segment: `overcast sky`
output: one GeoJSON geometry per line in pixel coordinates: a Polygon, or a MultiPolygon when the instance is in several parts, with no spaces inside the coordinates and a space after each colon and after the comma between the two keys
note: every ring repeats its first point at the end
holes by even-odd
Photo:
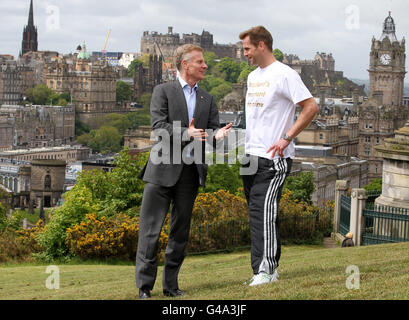
{"type": "MultiPolygon", "coordinates": [[[[170,0],[34,0],[34,21],[39,33],[39,50],[51,50],[63,53],[74,52],[78,44],[86,42],[88,51],[102,51],[108,31],[112,30],[106,51],[136,52],[140,51],[140,41],[143,31],[155,31],[167,34],[168,26],[172,26],[175,33],[200,33],[205,30],[213,34],[215,42],[224,44],[239,42],[238,34],[252,26],[263,25],[272,33],[274,40],[274,48],[279,48],[285,53],[297,54],[302,59],[312,59],[317,51],[334,54],[336,71],[344,71],[345,76],[352,78],[368,79],[369,54],[372,37],[380,38],[382,31],[382,24],[391,9],[397,30],[396,34],[399,41],[409,36],[409,1],[405,0],[287,0],[200,0],[192,1],[170,0]]],[[[30,0],[0,0],[0,54],[11,54],[16,57],[20,51],[23,28],[27,23],[30,0]]]]}

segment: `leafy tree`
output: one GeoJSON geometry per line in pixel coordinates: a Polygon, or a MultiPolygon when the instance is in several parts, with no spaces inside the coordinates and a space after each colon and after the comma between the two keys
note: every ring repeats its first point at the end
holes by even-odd
{"type": "Polygon", "coordinates": [[[286,189],[290,190],[292,193],[291,199],[301,201],[310,204],[312,203],[311,198],[313,193],[315,189],[314,180],[314,176],[312,172],[300,172],[298,175],[292,176],[287,177],[283,188],[283,192],[286,189]]]}
{"type": "Polygon", "coordinates": [[[213,76],[215,75],[210,74],[205,76],[204,79],[199,82],[199,86],[205,90],[205,91],[209,92],[214,88],[226,82],[225,81],[225,80],[219,77],[213,76]]]}
{"type": "Polygon", "coordinates": [[[149,66],[149,54],[146,54],[132,61],[128,68],[128,76],[130,77],[134,77],[135,75],[135,70],[138,66],[142,65],[144,68],[148,68],[149,66]]]}
{"type": "Polygon", "coordinates": [[[53,93],[53,91],[45,85],[44,84],[40,84],[33,88],[29,88],[26,93],[27,99],[34,104],[39,105],[45,105],[49,98],[53,93]]]}
{"type": "Polygon", "coordinates": [[[232,83],[236,83],[241,71],[240,66],[240,64],[235,60],[229,57],[223,57],[213,68],[213,74],[222,78],[226,81],[232,83]]]}
{"type": "Polygon", "coordinates": [[[382,191],[382,178],[375,178],[377,179],[373,179],[370,183],[363,187],[366,191],[368,193],[381,193],[382,191]]]}
{"type": "Polygon", "coordinates": [[[204,51],[203,55],[204,55],[205,62],[208,67],[207,72],[210,73],[215,65],[216,65],[217,61],[215,61],[219,58],[217,56],[214,52],[208,51],[204,51]]]}
{"type": "Polygon", "coordinates": [[[132,90],[131,86],[127,83],[123,81],[117,81],[116,84],[116,101],[122,103],[125,101],[129,101],[131,99],[132,95],[132,90]]]}
{"type": "Polygon", "coordinates": [[[83,135],[84,133],[88,133],[90,132],[90,128],[86,124],[81,121],[78,113],[76,113],[75,116],[75,134],[77,137],[83,135]]]}
{"type": "Polygon", "coordinates": [[[129,127],[130,127],[131,123],[128,117],[124,114],[119,114],[114,113],[106,115],[102,118],[100,126],[115,127],[122,136],[129,127]]]}
{"type": "Polygon", "coordinates": [[[129,120],[130,124],[129,129],[136,129],[140,126],[143,126],[150,125],[150,116],[148,113],[136,111],[137,112],[133,112],[126,114],[126,115],[129,120]]]}
{"type": "Polygon", "coordinates": [[[70,93],[65,93],[59,94],[54,91],[43,84],[39,84],[34,88],[29,88],[26,92],[27,100],[32,103],[38,105],[59,105],[66,106],[71,100],[70,93]]]}
{"type": "Polygon", "coordinates": [[[122,137],[119,132],[117,128],[113,127],[105,126],[100,127],[95,133],[94,141],[99,152],[104,154],[108,153],[117,152],[121,150],[121,141],[122,137]]]}
{"type": "Polygon", "coordinates": [[[242,62],[240,66],[241,66],[241,72],[238,78],[238,82],[246,82],[249,74],[254,70],[256,69],[256,66],[253,66],[248,64],[244,62],[242,62]]]}
{"type": "Polygon", "coordinates": [[[209,93],[212,95],[213,95],[217,102],[218,102],[225,96],[232,91],[232,87],[229,83],[225,82],[212,89],[209,93]]]}
{"type": "Polygon", "coordinates": [[[281,62],[283,61],[284,57],[284,56],[283,52],[279,49],[277,49],[277,48],[273,50],[273,54],[276,59],[281,62]]]}
{"type": "Polygon", "coordinates": [[[209,193],[213,192],[217,192],[219,190],[223,190],[228,191],[232,194],[236,194],[238,188],[242,187],[242,180],[239,173],[240,164],[229,165],[227,163],[223,164],[214,164],[209,166],[208,169],[207,179],[205,188],[203,188],[203,192],[209,193]]]}

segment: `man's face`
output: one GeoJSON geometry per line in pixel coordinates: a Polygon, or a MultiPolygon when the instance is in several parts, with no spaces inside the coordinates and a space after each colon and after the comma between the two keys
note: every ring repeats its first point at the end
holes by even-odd
{"type": "Polygon", "coordinates": [[[250,37],[248,36],[243,39],[243,44],[244,54],[249,60],[252,65],[257,65],[257,59],[260,55],[261,53],[259,47],[254,46],[250,41],[250,37]]]}
{"type": "Polygon", "coordinates": [[[208,67],[205,62],[202,52],[195,50],[189,53],[190,59],[189,56],[187,61],[186,59],[186,64],[185,64],[187,76],[195,80],[196,81],[202,80],[204,77],[205,71],[208,67]]]}

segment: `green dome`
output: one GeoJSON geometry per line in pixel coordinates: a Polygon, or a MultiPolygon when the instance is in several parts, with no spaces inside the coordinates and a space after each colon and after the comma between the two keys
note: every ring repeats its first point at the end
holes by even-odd
{"type": "Polygon", "coordinates": [[[78,54],[77,58],[80,59],[88,59],[90,58],[90,54],[86,51],[86,48],[85,41],[82,47],[82,49],[78,54]]]}

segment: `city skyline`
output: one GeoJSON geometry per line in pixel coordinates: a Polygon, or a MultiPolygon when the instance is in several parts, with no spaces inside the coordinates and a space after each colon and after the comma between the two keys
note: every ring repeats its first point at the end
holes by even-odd
{"type": "MultiPolygon", "coordinates": [[[[186,6],[181,0],[163,1],[139,1],[119,0],[114,3],[106,1],[94,1],[66,0],[62,3],[55,0],[34,0],[34,23],[38,28],[38,51],[50,50],[66,54],[74,51],[79,44],[86,42],[88,51],[101,51],[104,46],[108,30],[112,30],[107,47],[107,51],[140,52],[140,41],[144,31],[156,31],[160,33],[167,33],[168,27],[172,26],[175,33],[183,34],[200,33],[205,30],[213,34],[215,43],[235,43],[239,41],[238,34],[249,27],[261,24],[270,30],[274,39],[274,48],[278,48],[288,54],[296,54],[302,59],[312,59],[317,52],[332,53],[336,62],[335,69],[342,72],[349,78],[368,79],[369,54],[372,36],[378,39],[381,35],[383,22],[391,10],[396,26],[396,36],[400,41],[409,34],[409,24],[404,13],[408,12],[409,3],[402,0],[396,1],[386,0],[375,3],[366,0],[353,3],[343,0],[332,3],[316,0],[308,3],[308,8],[299,0],[288,3],[275,3],[270,1],[258,0],[250,2],[229,0],[221,2],[210,0],[196,1],[193,7],[186,6]]],[[[0,25],[4,31],[0,37],[0,54],[11,54],[17,57],[21,49],[22,31],[27,22],[30,0],[2,0],[0,7],[2,14],[0,25]]]]}

